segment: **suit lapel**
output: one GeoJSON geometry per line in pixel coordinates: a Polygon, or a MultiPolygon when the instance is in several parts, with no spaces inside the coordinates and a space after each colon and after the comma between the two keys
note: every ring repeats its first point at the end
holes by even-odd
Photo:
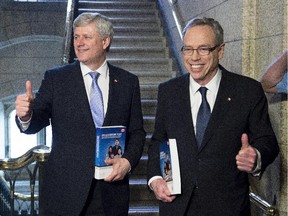
{"type": "Polygon", "coordinates": [[[197,152],[198,148],[197,145],[196,140],[193,123],[191,109],[190,92],[189,87],[190,79],[190,75],[188,72],[186,75],[182,76],[183,79],[179,82],[177,87],[176,88],[175,92],[177,92],[177,97],[173,100],[177,100],[176,104],[177,104],[176,112],[175,113],[179,125],[183,125],[183,128],[180,129],[187,132],[184,133],[188,136],[186,136],[187,143],[191,143],[192,150],[197,152]]]}
{"type": "Polygon", "coordinates": [[[76,62],[72,64],[71,69],[72,70],[68,72],[72,75],[68,76],[71,77],[71,84],[72,82],[71,88],[74,90],[75,100],[77,104],[76,106],[80,109],[81,115],[83,115],[83,122],[89,122],[94,124],[92,116],[88,99],[82,74],[80,67],[80,65],[78,61],[76,61],[76,62]]]}
{"type": "Polygon", "coordinates": [[[121,93],[121,81],[119,78],[120,74],[118,70],[115,69],[112,65],[108,64],[109,70],[109,93],[107,110],[103,125],[110,125],[111,123],[113,110],[115,110],[114,107],[118,103],[114,103],[119,99],[118,94],[120,91],[121,93]]]}

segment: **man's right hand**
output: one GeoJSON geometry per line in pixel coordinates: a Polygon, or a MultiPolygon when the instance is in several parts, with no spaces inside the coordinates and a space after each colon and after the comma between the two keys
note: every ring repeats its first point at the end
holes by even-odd
{"type": "Polygon", "coordinates": [[[26,81],[26,94],[17,96],[15,101],[16,115],[22,120],[20,121],[27,122],[31,117],[32,112],[33,98],[32,85],[30,81],[26,81]]]}
{"type": "Polygon", "coordinates": [[[176,197],[175,195],[171,195],[171,193],[167,185],[167,182],[165,180],[161,179],[155,179],[155,180],[151,182],[151,186],[157,199],[162,201],[165,202],[172,202],[176,197]]]}

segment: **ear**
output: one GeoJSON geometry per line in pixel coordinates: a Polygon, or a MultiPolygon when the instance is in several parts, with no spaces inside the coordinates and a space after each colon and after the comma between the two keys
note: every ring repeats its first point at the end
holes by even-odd
{"type": "Polygon", "coordinates": [[[111,41],[110,37],[107,37],[103,39],[103,49],[105,49],[109,46],[111,41]]]}
{"type": "Polygon", "coordinates": [[[225,44],[224,43],[220,45],[218,52],[218,58],[219,60],[223,58],[224,54],[224,50],[225,44]]]}

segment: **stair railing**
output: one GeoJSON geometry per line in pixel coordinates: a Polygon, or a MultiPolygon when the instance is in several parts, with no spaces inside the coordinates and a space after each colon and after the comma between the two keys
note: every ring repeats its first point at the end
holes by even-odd
{"type": "Polygon", "coordinates": [[[183,40],[182,34],[183,26],[183,20],[179,12],[179,9],[177,4],[178,0],[168,0],[171,7],[173,17],[178,31],[181,39],[183,40]]]}
{"type": "Polygon", "coordinates": [[[250,192],[250,195],[249,193],[251,203],[252,203],[258,208],[262,210],[264,215],[269,216],[274,216],[278,215],[278,212],[276,208],[275,208],[270,204],[259,196],[252,192],[250,192]]]}
{"type": "MultiPolygon", "coordinates": [[[[34,204],[40,195],[41,191],[42,175],[42,165],[47,161],[50,154],[50,148],[44,145],[40,145],[32,148],[23,155],[17,158],[5,159],[0,159],[0,170],[4,172],[6,180],[0,179],[2,181],[1,187],[5,186],[9,187],[10,194],[10,215],[13,216],[15,209],[15,200],[21,200],[25,202],[27,201],[31,202],[30,207],[30,215],[33,216],[35,215],[35,208],[34,204]],[[20,194],[22,193],[16,193],[15,189],[15,185],[17,180],[21,173],[25,168],[29,175],[30,191],[30,195],[20,194]],[[38,172],[39,191],[39,195],[35,195],[35,186],[37,178],[37,174],[38,172]],[[9,182],[9,186],[8,185],[7,181],[9,182]],[[29,167],[32,166],[32,168],[29,167]]],[[[39,210],[41,213],[41,203],[39,203],[39,210]]]]}
{"type": "Polygon", "coordinates": [[[72,56],[71,53],[72,43],[71,45],[72,40],[73,22],[75,15],[75,8],[77,4],[78,1],[76,0],[68,0],[67,3],[66,21],[65,28],[65,36],[64,53],[62,63],[65,64],[70,63],[71,61],[72,56]]]}

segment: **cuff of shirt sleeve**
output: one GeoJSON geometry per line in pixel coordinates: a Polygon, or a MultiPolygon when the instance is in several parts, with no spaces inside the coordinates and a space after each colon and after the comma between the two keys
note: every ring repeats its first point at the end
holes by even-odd
{"type": "Polygon", "coordinates": [[[151,185],[152,182],[157,179],[162,179],[162,176],[155,176],[151,178],[150,178],[148,182],[149,189],[150,188],[153,192],[153,187],[151,185]]]}
{"type": "Polygon", "coordinates": [[[250,172],[253,176],[258,177],[261,175],[261,168],[262,164],[261,160],[261,156],[260,152],[256,149],[255,148],[257,155],[257,159],[256,166],[254,170],[250,172]]]}
{"type": "Polygon", "coordinates": [[[19,121],[22,132],[23,131],[27,130],[30,125],[30,124],[32,117],[33,114],[31,114],[31,116],[28,121],[23,121],[18,117],[17,117],[19,121]]]}

